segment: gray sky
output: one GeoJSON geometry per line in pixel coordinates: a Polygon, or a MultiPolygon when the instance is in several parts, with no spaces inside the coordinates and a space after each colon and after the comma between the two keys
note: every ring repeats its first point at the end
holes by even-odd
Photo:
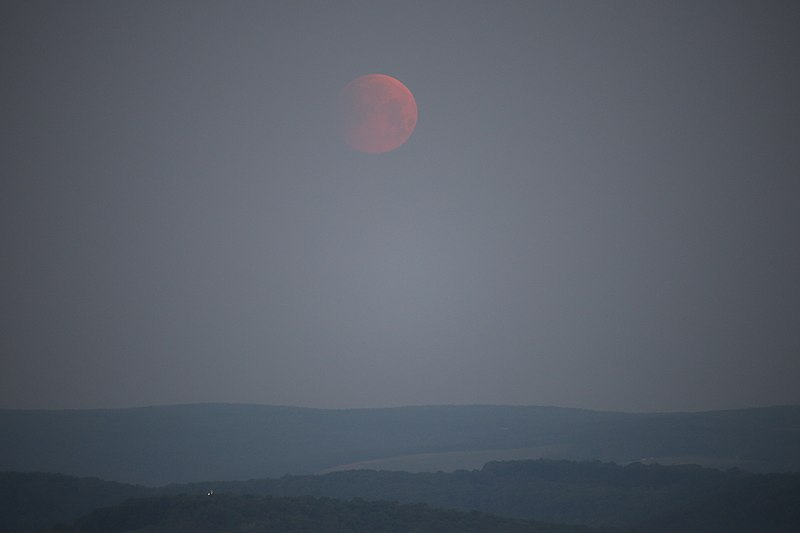
{"type": "Polygon", "coordinates": [[[632,410],[710,409],[800,402],[800,9],[795,1],[319,2],[18,2],[0,2],[0,251],[0,407],[81,408],[224,401],[335,407],[468,403],[541,404],[632,410]],[[337,134],[335,102],[341,87],[367,72],[396,76],[414,93],[419,109],[418,127],[406,145],[388,154],[364,154],[351,150],[337,134]]]}

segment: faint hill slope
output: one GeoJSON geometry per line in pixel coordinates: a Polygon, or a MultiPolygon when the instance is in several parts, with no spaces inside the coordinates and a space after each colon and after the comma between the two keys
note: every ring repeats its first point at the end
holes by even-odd
{"type": "Polygon", "coordinates": [[[693,413],[634,414],[545,407],[503,406],[446,406],[375,409],[333,410],[230,404],[203,404],[110,410],[54,411],[0,410],[0,470],[57,472],[151,485],[209,479],[238,479],[318,472],[341,465],[401,456],[531,448],[548,450],[542,454],[552,458],[613,460],[622,463],[649,458],[708,464],[738,465],[757,471],[800,470],[800,406],[693,413]]]}
{"type": "Polygon", "coordinates": [[[106,481],[94,478],[79,478],[59,474],[0,472],[0,530],[28,530],[48,527],[58,523],[67,523],[98,508],[115,505],[127,499],[148,495],[152,489],[138,486],[106,481]]]}

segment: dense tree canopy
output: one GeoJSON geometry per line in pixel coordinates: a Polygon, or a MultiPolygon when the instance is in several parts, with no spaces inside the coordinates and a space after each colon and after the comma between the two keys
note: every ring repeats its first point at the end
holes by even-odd
{"type": "MultiPolygon", "coordinates": [[[[407,515],[424,504],[432,507],[550,523],[633,529],[645,532],[725,533],[800,531],[800,473],[754,474],[735,469],[724,471],[689,465],[671,466],[538,460],[488,463],[482,470],[414,474],[405,472],[356,470],[327,474],[229,482],[210,482],[150,488],[119,484],[93,479],[47,474],[0,473],[0,530],[13,528],[33,530],[59,523],[69,524],[89,511],[120,504],[127,499],[145,496],[167,498],[126,503],[109,511],[98,510],[81,528],[91,527],[109,513],[116,522],[123,516],[162,516],[157,513],[188,513],[187,509],[200,510],[209,521],[219,511],[229,518],[253,512],[259,520],[265,519],[257,508],[265,502],[275,508],[309,505],[324,509],[346,504],[336,514],[366,511],[407,515]],[[394,501],[407,506],[367,505],[379,501],[394,501]],[[290,504],[266,497],[302,498],[290,504]],[[301,497],[323,498],[312,505],[301,497]],[[216,491],[212,498],[205,496],[210,488],[216,491]],[[338,504],[324,498],[340,499],[338,504]]],[[[294,521],[311,519],[300,513],[294,521]]],[[[139,529],[132,523],[127,531],[139,529]]]]}

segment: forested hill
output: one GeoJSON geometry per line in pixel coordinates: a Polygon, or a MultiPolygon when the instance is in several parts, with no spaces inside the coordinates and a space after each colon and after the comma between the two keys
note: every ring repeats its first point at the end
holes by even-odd
{"type": "MultiPolygon", "coordinates": [[[[419,473],[364,471],[339,472],[321,476],[286,476],[282,478],[213,484],[216,490],[254,494],[336,496],[426,503],[433,506],[486,512],[505,516],[553,522],[638,529],[649,532],[707,532],[800,531],[800,473],[770,474],[753,474],[738,470],[721,471],[692,465],[670,466],[633,464],[622,466],[612,463],[538,460],[489,463],[481,470],[446,473],[419,473]]],[[[162,490],[181,492],[201,492],[209,484],[166,487],[162,490]]]]}
{"type": "Polygon", "coordinates": [[[226,495],[208,496],[165,496],[131,500],[117,506],[98,510],[78,520],[73,526],[53,530],[63,533],[124,533],[128,532],[179,533],[235,533],[242,532],[321,533],[361,533],[366,532],[401,533],[588,533],[601,531],[578,526],[554,525],[498,517],[475,512],[471,513],[432,508],[422,504],[400,504],[389,502],[348,501],[308,497],[281,498],[266,496],[226,495]]]}
{"type": "MultiPolygon", "coordinates": [[[[639,414],[525,406],[453,406],[334,410],[228,404],[208,404],[127,409],[69,411],[0,410],[0,470],[54,472],[150,485],[216,479],[242,479],[318,472],[353,463],[363,467],[364,462],[425,454],[427,471],[478,468],[489,460],[541,458],[614,461],[620,463],[645,460],[665,463],[692,463],[722,467],[738,466],[753,471],[800,470],[800,406],[691,413],[651,413],[639,414]],[[480,451],[479,462],[464,464],[462,459],[480,451]]],[[[415,464],[404,463],[400,470],[415,470],[415,464]]]]}
{"type": "Polygon", "coordinates": [[[152,488],[122,485],[93,479],[37,474],[0,473],[0,529],[49,527],[58,522],[69,523],[93,509],[121,503],[131,497],[185,495],[202,499],[212,489],[217,496],[228,494],[285,497],[303,496],[392,501],[403,503],[424,503],[432,507],[484,513],[539,522],[633,529],[643,532],[727,533],[800,531],[800,473],[754,474],[738,470],[722,471],[694,466],[618,465],[609,463],[538,460],[490,463],[480,470],[448,473],[420,473],[360,471],[232,482],[208,482],[152,488]]]}

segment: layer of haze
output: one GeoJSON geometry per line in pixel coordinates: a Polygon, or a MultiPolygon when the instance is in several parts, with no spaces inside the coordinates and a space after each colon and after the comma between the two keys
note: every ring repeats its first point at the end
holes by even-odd
{"type": "Polygon", "coordinates": [[[0,407],[79,408],[224,401],[335,407],[468,403],[539,404],[627,410],[694,410],[800,402],[800,31],[800,10],[796,2],[672,2],[624,1],[482,2],[4,1],[0,5],[0,251],[0,407]],[[409,143],[389,154],[367,155],[348,149],[333,124],[337,93],[348,81],[367,72],[394,75],[415,93],[421,116],[409,143]]]}

